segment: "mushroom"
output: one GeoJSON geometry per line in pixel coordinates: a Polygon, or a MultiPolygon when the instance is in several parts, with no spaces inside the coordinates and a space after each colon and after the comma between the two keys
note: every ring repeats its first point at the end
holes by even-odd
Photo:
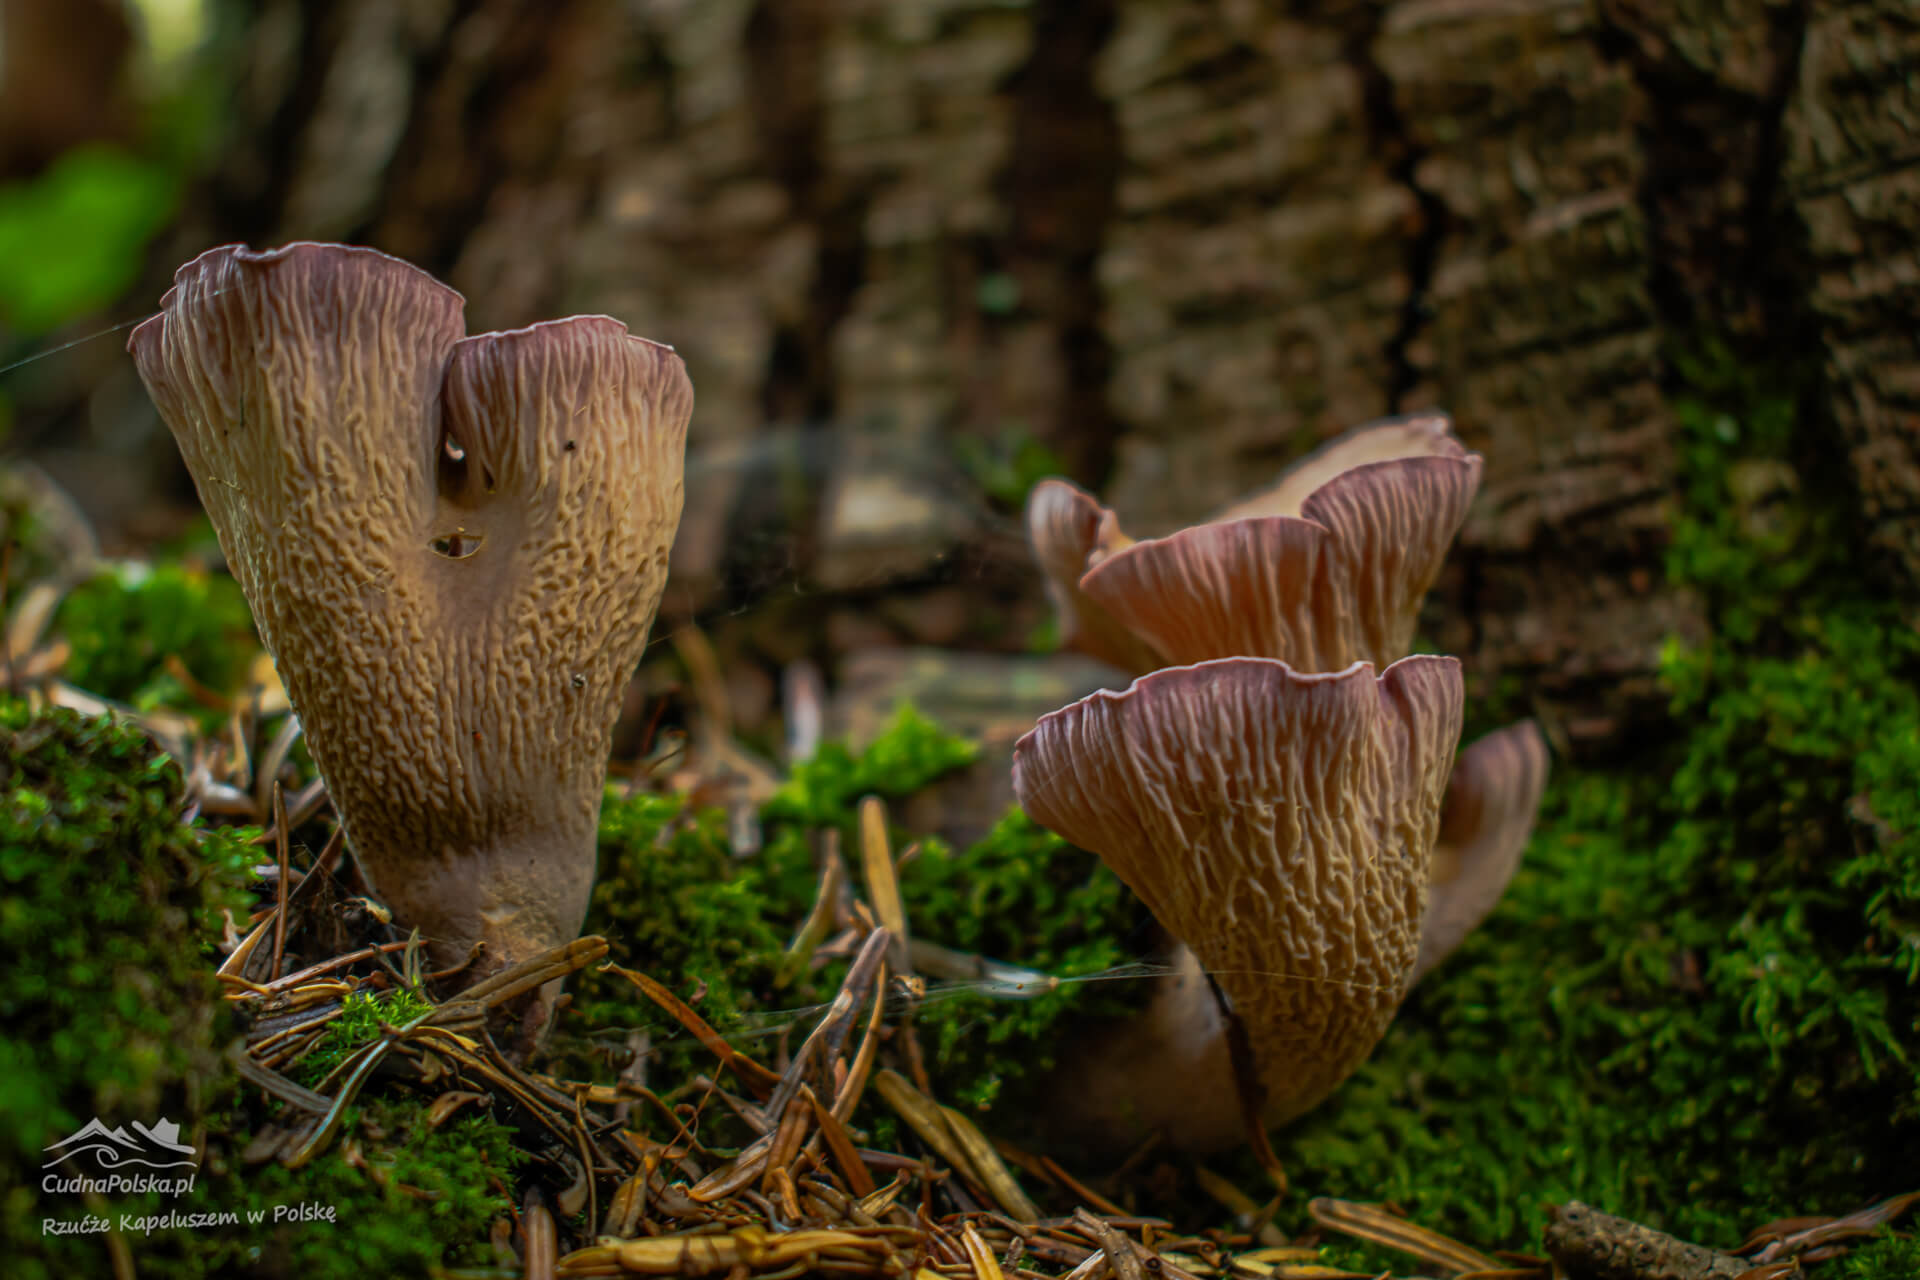
{"type": "MultiPolygon", "coordinates": [[[[1337,671],[1360,659],[1382,668],[1408,652],[1421,603],[1478,487],[1482,459],[1460,445],[1445,414],[1423,414],[1365,424],[1330,442],[1288,470],[1273,487],[1229,508],[1211,521],[1158,539],[1136,541],[1121,533],[1116,515],[1064,480],[1042,482],[1029,502],[1029,532],[1068,644],[1138,674],[1162,665],[1240,656],[1275,658],[1303,671],[1337,671]]],[[[1547,755],[1536,728],[1516,726],[1462,756],[1469,775],[1449,789],[1445,821],[1449,853],[1437,862],[1435,935],[1422,974],[1489,912],[1518,864],[1545,781],[1547,755]]]]}
{"type": "Polygon", "coordinates": [[[1303,673],[1270,658],[1229,658],[1153,672],[1121,692],[1101,691],[1045,718],[1015,746],[1014,789],[1027,814],[1073,843],[1097,853],[1146,904],[1164,929],[1191,949],[1148,1017],[1094,1053],[1062,1104],[1088,1128],[1165,1127],[1185,1146],[1215,1146],[1239,1132],[1239,1097],[1265,1126],[1283,1123],[1315,1106],[1364,1060],[1394,1017],[1417,962],[1441,802],[1460,729],[1463,694],[1459,663],[1445,656],[1403,658],[1379,674],[1363,661],[1336,673],[1303,673]],[[1230,1071],[1236,1037],[1244,1037],[1244,1067],[1230,1071]],[[1205,998],[1198,972],[1209,976],[1219,998],[1205,998]]]}
{"type": "Polygon", "coordinates": [[[1121,535],[1116,518],[1083,493],[1079,509],[1058,480],[1036,490],[1028,516],[1035,552],[1061,611],[1062,631],[1083,646],[1096,639],[1111,662],[1123,649],[1103,628],[1116,625],[1160,659],[1123,663],[1131,671],[1229,656],[1267,656],[1309,671],[1338,671],[1357,659],[1383,666],[1408,652],[1419,608],[1478,488],[1482,460],[1454,439],[1443,414],[1366,425],[1327,445],[1284,476],[1277,486],[1212,521],[1138,543],[1121,535]],[[1096,528],[1077,564],[1072,562],[1076,533],[1096,528]],[[1034,512],[1075,509],[1074,518],[1039,520],[1034,512]],[[1100,628],[1077,625],[1085,617],[1105,620],[1100,628]]]}
{"type": "Polygon", "coordinates": [[[1026,513],[1030,541],[1053,604],[1062,644],[1126,671],[1145,671],[1164,665],[1149,645],[1078,588],[1087,566],[1134,542],[1119,531],[1116,516],[1078,487],[1060,479],[1042,480],[1030,493],[1026,513]]]}
{"type": "Polygon", "coordinates": [[[693,396],[679,357],[602,315],[465,338],[462,296],[409,264],[365,248],[297,242],[273,251],[215,248],[179,270],[158,314],[133,330],[128,349],[180,449],[293,703],[352,846],[371,883],[403,922],[420,929],[437,964],[458,964],[484,943],[475,978],[576,938],[588,904],[611,727],[655,614],[682,505],[683,447],[693,396]]]}
{"type": "Polygon", "coordinates": [[[1421,931],[1420,954],[1411,977],[1413,983],[1438,964],[1491,913],[1511,880],[1532,832],[1548,773],[1548,748],[1536,723],[1529,719],[1484,736],[1458,755],[1443,804],[1440,832],[1433,857],[1429,907],[1421,931]]]}

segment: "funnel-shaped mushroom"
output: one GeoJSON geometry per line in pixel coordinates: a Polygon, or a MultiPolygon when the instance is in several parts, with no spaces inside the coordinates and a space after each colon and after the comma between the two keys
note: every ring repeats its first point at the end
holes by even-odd
{"type": "Polygon", "coordinates": [[[1235,657],[1142,676],[1124,693],[1100,692],[1047,717],[1016,746],[1013,787],[1034,820],[1103,858],[1173,936],[1193,949],[1243,1030],[1256,1078],[1240,1082],[1259,1098],[1266,1123],[1282,1123],[1317,1104],[1367,1056],[1394,1016],[1417,960],[1439,809],[1461,724],[1462,682],[1456,659],[1420,655],[1397,662],[1378,676],[1363,662],[1337,673],[1302,674],[1276,661],[1235,657]]]}
{"type": "Polygon", "coordinates": [[[1547,746],[1535,722],[1527,720],[1487,735],[1459,753],[1443,805],[1441,827],[1434,854],[1429,906],[1420,941],[1420,954],[1412,976],[1414,982],[1439,963],[1494,909],[1515,871],[1532,831],[1548,774],[1547,746]]]}
{"type": "MultiPolygon", "coordinates": [[[[1244,656],[1278,659],[1302,671],[1337,671],[1360,659],[1381,668],[1407,654],[1418,611],[1478,487],[1482,461],[1456,441],[1445,414],[1424,414],[1365,424],[1330,442],[1289,469],[1273,487],[1225,510],[1211,522],[1138,543],[1121,532],[1115,514],[1066,481],[1037,485],[1028,512],[1030,534],[1060,621],[1064,642],[1139,674],[1160,665],[1244,656]]],[[[1544,746],[1533,729],[1528,751],[1489,748],[1448,795],[1445,822],[1453,848],[1473,851],[1473,872],[1436,889],[1436,933],[1423,973],[1489,911],[1517,864],[1546,775],[1544,746]]]]}
{"type": "Polygon", "coordinates": [[[449,962],[485,942],[481,974],[576,937],[588,903],[611,725],[653,619],[681,509],[683,447],[693,397],[679,358],[607,317],[583,317],[465,338],[461,296],[404,262],[367,249],[297,243],[275,251],[217,248],[180,269],[158,315],[135,329],[128,347],[184,457],[297,711],[352,845],[377,892],[449,962]]]}

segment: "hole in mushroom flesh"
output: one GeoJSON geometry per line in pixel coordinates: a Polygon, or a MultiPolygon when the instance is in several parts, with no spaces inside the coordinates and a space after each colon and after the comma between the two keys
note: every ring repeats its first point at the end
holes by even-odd
{"type": "Polygon", "coordinates": [[[438,536],[432,539],[429,544],[431,550],[444,557],[457,560],[470,557],[478,551],[484,539],[481,535],[470,534],[464,530],[457,530],[452,533],[438,536]]]}

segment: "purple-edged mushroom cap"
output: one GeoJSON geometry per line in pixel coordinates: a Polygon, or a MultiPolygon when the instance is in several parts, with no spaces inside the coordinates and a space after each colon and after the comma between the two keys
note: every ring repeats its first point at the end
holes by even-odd
{"type": "Polygon", "coordinates": [[[1217,660],[1145,675],[1124,692],[1102,691],[1045,718],[1016,747],[1013,786],[1027,814],[1064,838],[1099,855],[1144,902],[1167,932],[1194,951],[1245,1034],[1254,1079],[1244,1079],[1266,1124],[1284,1123],[1320,1102],[1367,1056],[1394,1016],[1417,960],[1440,805],[1460,730],[1463,692],[1459,664],[1450,657],[1406,657],[1379,674],[1362,662],[1336,673],[1303,674],[1280,662],[1249,657],[1217,660]]]}
{"type": "Polygon", "coordinates": [[[1304,671],[1337,671],[1358,660],[1382,667],[1409,652],[1419,607],[1464,519],[1480,479],[1481,459],[1465,450],[1436,417],[1420,430],[1401,422],[1361,429],[1279,486],[1287,504],[1299,496],[1298,512],[1222,519],[1129,545],[1090,564],[1077,584],[1079,593],[1171,663],[1186,664],[1231,655],[1276,658],[1304,671]],[[1340,462],[1401,448],[1419,452],[1341,467],[1340,462]],[[1320,481],[1301,495],[1305,480],[1320,481]]]}
{"type": "Polygon", "coordinates": [[[1358,659],[1384,666],[1406,654],[1416,615],[1478,487],[1482,460],[1458,443],[1444,414],[1428,414],[1368,423],[1337,438],[1293,466],[1269,489],[1230,507],[1209,521],[1161,538],[1137,542],[1120,531],[1117,515],[1068,481],[1050,480],[1035,487],[1027,511],[1029,537],[1055,607],[1063,643],[1133,672],[1227,656],[1266,656],[1312,671],[1338,670],[1358,659]]]}
{"type": "Polygon", "coordinates": [[[679,357],[606,317],[582,317],[465,338],[462,296],[412,266],[373,250],[302,242],[264,253],[229,245],[181,267],[158,315],[135,329],[128,345],[162,417],[174,434],[294,705],[353,848],[376,890],[446,963],[485,943],[480,975],[575,938],[582,923],[594,874],[595,836],[612,725],[655,613],[682,504],[682,460],[693,395],[679,357]]]}

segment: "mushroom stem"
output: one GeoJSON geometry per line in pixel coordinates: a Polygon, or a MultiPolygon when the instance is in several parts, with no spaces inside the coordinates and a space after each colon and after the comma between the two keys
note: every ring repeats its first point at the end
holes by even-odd
{"type": "Polygon", "coordinates": [[[186,462],[295,707],[360,865],[403,922],[422,929],[437,963],[453,964],[484,943],[476,979],[577,937],[592,886],[597,822],[613,720],[654,616],[681,507],[684,438],[693,398],[679,358],[607,317],[585,317],[463,339],[462,297],[408,264],[368,249],[301,243],[266,252],[220,247],[180,269],[158,315],[134,329],[128,347],[186,462]]]}
{"type": "Polygon", "coordinates": [[[1123,1150],[1151,1132],[1166,1134],[1180,1147],[1196,1151],[1223,1150],[1245,1137],[1245,1117],[1235,1079],[1226,1018],[1201,963],[1190,947],[1177,946],[1167,959],[1171,972],[1157,979],[1146,1006],[1137,1016],[1088,1029],[1061,1062],[1059,1077],[1063,1084],[1050,1098],[1043,1119],[1050,1131],[1109,1150],[1123,1150]]]}

